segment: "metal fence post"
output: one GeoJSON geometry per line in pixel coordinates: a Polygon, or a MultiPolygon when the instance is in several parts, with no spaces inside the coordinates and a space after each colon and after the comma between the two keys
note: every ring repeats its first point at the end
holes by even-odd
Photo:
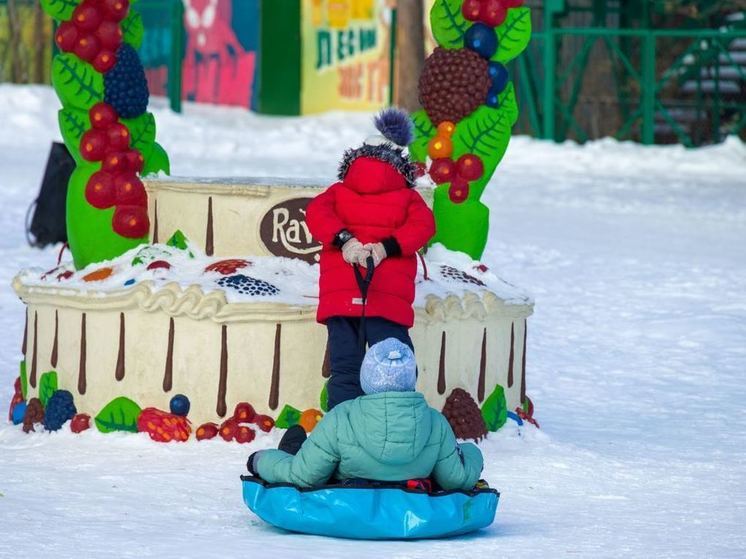
{"type": "Polygon", "coordinates": [[[653,145],[655,136],[655,114],[656,92],[655,44],[656,37],[653,32],[647,31],[643,38],[642,71],[642,143],[646,145],[653,145]]]}
{"type": "Polygon", "coordinates": [[[171,21],[171,38],[172,36],[168,81],[168,92],[171,109],[179,114],[182,110],[182,77],[183,51],[185,39],[184,16],[184,7],[181,0],[172,0],[171,21]]]}

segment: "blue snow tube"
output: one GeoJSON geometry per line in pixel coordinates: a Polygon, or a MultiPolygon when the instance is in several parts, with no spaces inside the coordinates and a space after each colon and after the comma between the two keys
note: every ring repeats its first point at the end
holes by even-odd
{"type": "Polygon", "coordinates": [[[431,493],[392,485],[366,486],[328,485],[311,489],[301,489],[291,484],[269,484],[257,477],[242,476],[243,498],[248,508],[266,522],[276,527],[295,532],[354,539],[405,539],[444,538],[468,533],[488,526],[494,521],[499,495],[495,489],[477,489],[470,491],[440,491],[431,493]]]}

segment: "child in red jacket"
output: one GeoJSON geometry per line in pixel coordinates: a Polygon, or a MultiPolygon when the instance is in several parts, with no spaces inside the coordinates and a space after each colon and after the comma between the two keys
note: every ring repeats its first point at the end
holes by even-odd
{"type": "Polygon", "coordinates": [[[367,257],[372,257],[376,268],[368,292],[365,310],[366,319],[362,334],[367,345],[372,345],[392,336],[413,348],[408,330],[414,323],[413,303],[417,268],[417,251],[426,245],[435,232],[434,216],[420,195],[413,189],[416,169],[402,149],[412,140],[412,125],[407,113],[396,109],[386,109],[374,121],[382,136],[371,137],[360,147],[346,151],[339,169],[338,181],[308,204],[306,219],[312,235],[323,244],[320,266],[318,321],[328,328],[331,375],[328,385],[328,409],[342,402],[362,395],[359,374],[364,352],[359,343],[363,302],[353,266],[360,266],[364,276],[367,257]]]}

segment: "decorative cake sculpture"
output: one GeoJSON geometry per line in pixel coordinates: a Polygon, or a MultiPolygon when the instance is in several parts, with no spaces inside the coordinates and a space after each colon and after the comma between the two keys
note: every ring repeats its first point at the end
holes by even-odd
{"type": "MultiPolygon", "coordinates": [[[[144,185],[135,174],[169,170],[166,154],[154,141],[154,123],[141,98],[128,99],[132,89],[119,87],[117,80],[136,66],[130,50],[102,40],[105,33],[127,37],[138,37],[124,25],[140,27],[125,0],[84,1],[69,11],[70,2],[44,1],[44,7],[57,18],[74,21],[74,29],[60,24],[57,44],[73,53],[55,61],[55,86],[64,102],[60,117],[65,138],[79,165],[68,193],[68,225],[74,262],[48,271],[28,270],[15,277],[14,288],[27,307],[22,361],[9,417],[29,431],[41,422],[48,431],[61,428],[68,420],[74,433],[94,426],[101,431],[146,431],[154,441],[221,438],[249,443],[256,431],[298,424],[310,431],[326,409],[325,383],[329,375],[325,328],[315,323],[319,246],[311,237],[305,222],[305,206],[326,185],[294,179],[147,179],[144,185]],[[92,33],[107,50],[84,49],[78,42],[92,33]],[[111,50],[116,60],[100,60],[111,50]],[[77,125],[64,132],[72,117],[77,125]],[[114,154],[126,162],[114,164],[114,154]]],[[[433,406],[441,407],[461,437],[478,439],[502,426],[507,419],[532,420],[532,405],[526,394],[526,329],[532,306],[530,298],[468,256],[435,244],[420,258],[412,335],[419,366],[418,387],[433,406]]],[[[495,170],[493,165],[460,156],[455,168],[465,180],[477,176],[472,166],[495,170]]],[[[471,122],[466,111],[458,124],[437,126],[454,137],[455,155],[463,150],[456,135],[471,122]]],[[[514,97],[504,97],[506,106],[486,107],[497,115],[514,113],[514,97]]],[[[438,183],[438,168],[448,156],[441,152],[429,165],[430,174],[438,183]]],[[[435,189],[436,217],[443,228],[445,209],[438,207],[439,187],[435,189]]],[[[439,230],[437,239],[447,246],[457,236],[439,230]]],[[[455,1],[437,1],[433,12],[458,5],[455,1]]],[[[410,147],[414,156],[422,158],[422,137],[410,147]]]]}

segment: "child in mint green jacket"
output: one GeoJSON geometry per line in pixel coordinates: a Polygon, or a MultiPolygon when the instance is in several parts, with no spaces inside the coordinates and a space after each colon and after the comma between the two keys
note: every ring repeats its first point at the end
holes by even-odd
{"type": "Polygon", "coordinates": [[[423,395],[415,391],[416,365],[411,348],[390,337],[370,348],[363,362],[360,378],[365,395],[339,404],[322,419],[295,455],[281,450],[258,451],[249,458],[249,471],[270,483],[286,482],[302,487],[311,487],[345,479],[360,479],[380,481],[400,481],[431,477],[442,489],[472,489],[479,479],[483,466],[483,458],[479,449],[472,443],[458,444],[450,425],[441,413],[428,406],[423,395]]]}

